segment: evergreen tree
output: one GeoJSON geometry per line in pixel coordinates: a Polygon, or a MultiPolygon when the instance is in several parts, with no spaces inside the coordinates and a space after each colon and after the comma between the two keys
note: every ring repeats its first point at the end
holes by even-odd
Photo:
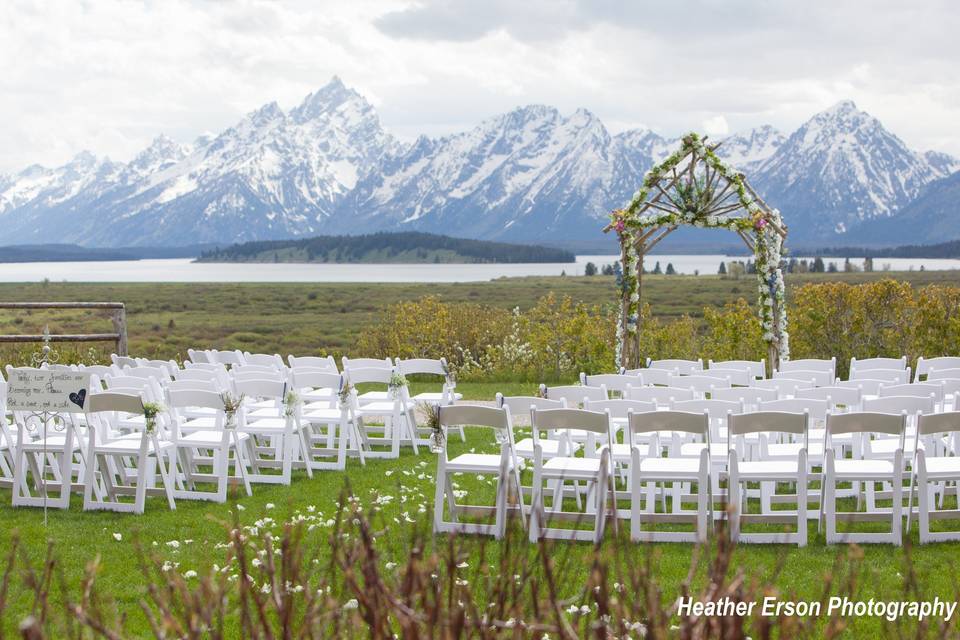
{"type": "Polygon", "coordinates": [[[835,262],[830,262],[828,266],[827,271],[830,273],[836,273],[838,272],[838,268],[835,262]]]}
{"type": "Polygon", "coordinates": [[[822,273],[825,271],[825,267],[824,262],[820,256],[816,257],[810,270],[811,272],[816,273],[822,273]]]}
{"type": "Polygon", "coordinates": [[[652,273],[656,275],[662,274],[662,271],[659,260],[655,264],[655,265],[654,269],[652,273]]]}
{"type": "Polygon", "coordinates": [[[598,271],[596,265],[592,262],[588,262],[585,266],[584,276],[596,276],[598,271]]]}
{"type": "Polygon", "coordinates": [[[718,270],[718,274],[722,276],[726,275],[727,273],[727,269],[726,264],[725,262],[721,262],[718,270]]]}
{"type": "Polygon", "coordinates": [[[672,264],[673,263],[668,263],[666,270],[666,275],[676,275],[676,272],[672,264]]]}

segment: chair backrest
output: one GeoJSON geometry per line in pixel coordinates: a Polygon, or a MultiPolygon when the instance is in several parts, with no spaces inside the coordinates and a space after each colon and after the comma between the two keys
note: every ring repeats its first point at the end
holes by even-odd
{"type": "Polygon", "coordinates": [[[111,392],[103,392],[90,395],[86,413],[115,412],[121,412],[133,414],[144,414],[143,398],[139,395],[127,394],[111,392]]]}
{"type": "Polygon", "coordinates": [[[242,352],[238,350],[224,350],[226,351],[213,350],[210,357],[216,362],[225,365],[233,366],[246,364],[245,363],[242,352]]]}
{"type": "Polygon", "coordinates": [[[568,407],[578,407],[586,400],[604,400],[608,398],[606,387],[592,387],[576,385],[561,385],[563,386],[546,387],[546,397],[553,400],[558,400],[562,399],[566,401],[568,407]]]}
{"type": "Polygon", "coordinates": [[[729,414],[727,425],[729,436],[738,436],[753,433],[761,433],[765,432],[778,433],[807,434],[808,415],[804,413],[793,413],[777,411],[758,411],[749,413],[735,414],[729,414]]]}
{"type": "Polygon", "coordinates": [[[703,363],[702,359],[693,360],[677,359],[670,359],[654,360],[647,358],[646,368],[651,369],[659,369],[676,370],[681,374],[694,374],[703,371],[703,363]]]}
{"type": "Polygon", "coordinates": [[[848,388],[855,388],[860,390],[863,395],[877,395],[881,386],[890,383],[882,380],[863,379],[845,381],[839,380],[833,386],[848,388]]]}
{"type": "Polygon", "coordinates": [[[644,412],[657,411],[657,403],[623,399],[608,399],[610,400],[593,401],[589,401],[584,405],[584,409],[596,412],[607,412],[612,419],[626,419],[629,412],[640,413],[644,412]]]}
{"type": "Polygon", "coordinates": [[[710,375],[678,375],[671,377],[670,386],[681,388],[688,388],[698,393],[709,393],[712,389],[729,388],[731,384],[728,378],[710,375]]]}
{"type": "Polygon", "coordinates": [[[286,366],[279,354],[269,354],[244,352],[244,361],[245,365],[255,365],[271,367],[280,370],[285,370],[286,366]]]}
{"type": "Polygon", "coordinates": [[[104,379],[107,389],[120,388],[118,387],[129,388],[134,388],[144,390],[151,388],[152,379],[148,378],[132,376],[123,376],[109,375],[104,379]]]}
{"type": "Polygon", "coordinates": [[[189,379],[178,379],[170,382],[165,386],[168,394],[174,390],[183,390],[188,389],[201,390],[213,392],[218,392],[222,391],[215,380],[189,379]]]}
{"type": "Polygon", "coordinates": [[[342,360],[343,370],[362,368],[366,369],[373,368],[380,368],[393,369],[394,365],[390,358],[349,358],[343,355],[342,360]]]}
{"type": "Polygon", "coordinates": [[[298,356],[288,355],[288,363],[291,368],[306,367],[320,369],[328,369],[336,372],[340,372],[336,362],[333,356],[298,356]]]}
{"type": "Polygon", "coordinates": [[[636,386],[647,385],[657,385],[668,386],[672,377],[680,374],[679,369],[641,368],[643,369],[636,369],[624,370],[625,375],[637,377],[639,381],[636,386]]]}
{"type": "Polygon", "coordinates": [[[772,378],[777,379],[810,380],[817,386],[830,386],[836,381],[834,376],[829,371],[807,370],[792,370],[788,371],[775,371],[772,378]]]}
{"type": "Polygon", "coordinates": [[[634,436],[644,433],[667,431],[681,432],[709,437],[709,416],[707,412],[693,412],[673,410],[636,413],[630,412],[628,416],[628,427],[631,437],[631,442],[636,440],[634,436]]]}
{"type": "Polygon", "coordinates": [[[343,380],[343,376],[338,372],[334,372],[318,370],[307,370],[294,368],[292,371],[292,386],[297,389],[312,388],[319,388],[332,389],[338,391],[342,388],[343,380]]]}
{"type": "Polygon", "coordinates": [[[496,401],[498,407],[506,408],[512,417],[521,417],[525,419],[529,419],[531,408],[535,408],[541,410],[565,408],[566,404],[565,400],[552,400],[535,396],[505,396],[500,393],[496,393],[496,401]]]}
{"type": "Polygon", "coordinates": [[[79,369],[86,372],[89,372],[102,380],[108,375],[118,375],[121,373],[118,367],[103,365],[80,365],[79,369]]]}
{"type": "Polygon", "coordinates": [[[918,413],[934,413],[936,406],[936,398],[932,394],[925,397],[907,396],[890,396],[875,398],[868,398],[863,401],[863,412],[886,413],[900,414],[898,413],[905,412],[911,415],[918,413]]]}
{"type": "Polygon", "coordinates": [[[625,393],[628,387],[641,386],[642,382],[635,376],[623,374],[593,374],[589,375],[581,372],[580,377],[580,384],[584,386],[595,387],[604,386],[608,392],[616,391],[621,393],[625,393]]]}
{"type": "Polygon", "coordinates": [[[446,378],[448,374],[448,370],[445,359],[434,359],[418,358],[406,359],[396,358],[396,364],[397,370],[404,375],[421,374],[435,375],[442,376],[446,378]]]}
{"type": "Polygon", "coordinates": [[[813,358],[781,361],[778,370],[783,372],[787,372],[796,370],[801,371],[824,371],[829,373],[831,377],[835,377],[836,373],[836,357],[828,359],[815,359],[813,358]]]}
{"type": "Polygon", "coordinates": [[[754,387],[748,388],[740,388],[718,389],[714,390],[711,394],[711,398],[717,400],[739,402],[745,405],[754,407],[761,402],[765,401],[774,400],[779,397],[779,393],[777,389],[773,389],[754,387]]]}
{"type": "Polygon", "coordinates": [[[920,356],[916,362],[915,381],[919,381],[921,376],[928,375],[933,369],[960,369],[960,357],[954,356],[946,356],[927,358],[920,356]]]}
{"type": "Polygon", "coordinates": [[[705,376],[714,376],[728,379],[730,384],[744,386],[748,386],[758,379],[762,379],[762,376],[756,376],[753,371],[747,369],[725,368],[717,366],[709,368],[705,372],[705,376]]]}
{"type": "Polygon", "coordinates": [[[581,409],[562,408],[558,409],[536,410],[531,411],[531,421],[535,432],[540,429],[548,430],[569,429],[577,429],[597,433],[610,433],[609,417],[606,413],[590,411],[581,409]]]}
{"type": "Polygon", "coordinates": [[[160,381],[166,381],[170,379],[170,376],[166,370],[154,367],[146,367],[142,366],[140,367],[127,368],[123,370],[124,375],[128,376],[153,379],[160,381]]]}
{"type": "Polygon", "coordinates": [[[923,414],[919,416],[917,423],[917,433],[921,436],[926,436],[938,433],[953,432],[960,432],[960,411],[949,412],[930,414],[923,414]]]}
{"type": "Polygon", "coordinates": [[[691,388],[667,387],[646,387],[630,388],[627,399],[651,402],[666,406],[676,401],[689,400],[694,399],[694,392],[691,388]]]}
{"type": "Polygon", "coordinates": [[[783,378],[774,378],[776,379],[759,380],[754,383],[754,387],[760,389],[771,389],[776,390],[780,397],[790,395],[794,395],[798,389],[811,388],[815,386],[813,380],[799,380],[783,378]]]}
{"type": "Polygon", "coordinates": [[[877,392],[880,397],[893,396],[909,396],[928,397],[932,394],[937,402],[942,402],[944,398],[944,385],[935,381],[933,382],[916,383],[893,385],[882,385],[877,392]]]}
{"type": "Polygon", "coordinates": [[[850,381],[865,379],[879,380],[889,384],[906,384],[910,382],[910,368],[904,370],[894,369],[861,369],[851,370],[849,378],[850,381]]]}
{"type": "Polygon", "coordinates": [[[234,381],[236,393],[249,397],[255,398],[278,399],[283,399],[287,390],[287,383],[281,380],[267,379],[243,379],[234,381]]]}
{"type": "Polygon", "coordinates": [[[505,407],[494,407],[460,404],[462,405],[440,405],[439,410],[439,418],[441,426],[460,426],[465,425],[487,427],[504,430],[510,427],[510,413],[505,407]]]}
{"type": "Polygon", "coordinates": [[[218,380],[218,375],[213,369],[189,368],[187,369],[179,370],[175,376],[175,380],[190,380],[209,381],[214,382],[218,380]]]}
{"type": "Polygon", "coordinates": [[[760,379],[766,377],[766,362],[764,358],[759,361],[743,360],[726,360],[720,361],[708,360],[708,371],[713,369],[736,370],[747,371],[753,378],[760,379]]]}
{"type": "Polygon", "coordinates": [[[169,392],[168,397],[168,401],[171,408],[183,408],[194,407],[214,409],[220,411],[224,411],[224,405],[223,398],[220,393],[193,389],[176,389],[169,392]]]}
{"type": "Polygon", "coordinates": [[[850,367],[851,375],[856,370],[861,369],[868,370],[875,369],[898,370],[905,370],[907,366],[907,358],[905,356],[897,358],[883,357],[878,357],[859,359],[855,357],[851,358],[850,367]]]}
{"type": "Polygon", "coordinates": [[[377,367],[373,368],[368,367],[344,368],[344,374],[350,382],[352,384],[370,383],[389,384],[394,370],[390,368],[377,367]]]}
{"type": "Polygon", "coordinates": [[[947,379],[960,379],[960,368],[950,368],[944,369],[934,368],[930,368],[928,374],[927,381],[947,379]]]}
{"type": "Polygon", "coordinates": [[[824,400],[829,400],[830,408],[840,405],[847,407],[853,407],[859,409],[862,399],[862,393],[860,387],[852,387],[838,386],[834,385],[804,389],[798,389],[795,394],[795,397],[802,398],[824,400]]]}
{"type": "Polygon", "coordinates": [[[864,433],[882,433],[902,436],[905,430],[906,414],[881,413],[864,411],[838,414],[828,412],[827,421],[827,434],[864,433]]]}
{"type": "Polygon", "coordinates": [[[170,378],[174,377],[176,372],[180,370],[180,368],[174,360],[142,359],[138,359],[138,365],[142,367],[150,367],[159,369],[165,372],[170,378]]]}
{"type": "Polygon", "coordinates": [[[193,363],[209,363],[210,361],[208,353],[206,351],[190,349],[187,349],[188,357],[193,363]]]}
{"type": "Polygon", "coordinates": [[[818,420],[822,421],[826,419],[826,414],[831,408],[830,404],[827,400],[808,398],[793,398],[789,399],[780,399],[760,403],[757,411],[766,412],[801,413],[808,412],[810,420],[818,420]]]}
{"type": "Polygon", "coordinates": [[[111,354],[111,359],[112,363],[118,367],[122,368],[129,367],[136,367],[137,365],[136,360],[133,358],[125,356],[121,356],[116,354],[111,354]]]}
{"type": "Polygon", "coordinates": [[[711,419],[725,419],[728,413],[742,413],[743,402],[737,401],[721,400],[711,399],[694,399],[674,402],[669,409],[676,411],[699,414],[705,412],[709,415],[711,419]]]}

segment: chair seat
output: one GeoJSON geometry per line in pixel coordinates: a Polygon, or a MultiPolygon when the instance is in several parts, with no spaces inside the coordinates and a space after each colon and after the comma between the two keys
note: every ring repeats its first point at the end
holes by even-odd
{"type": "Polygon", "coordinates": [[[393,413],[395,408],[395,402],[388,400],[367,403],[360,406],[360,415],[389,415],[393,413]]]}
{"type": "Polygon", "coordinates": [[[391,399],[389,391],[370,391],[358,395],[358,399],[361,405],[365,405],[372,402],[383,402],[391,399]]]}
{"type": "MultiPolygon", "coordinates": [[[[769,456],[780,458],[795,458],[803,447],[803,443],[782,443],[778,444],[769,444],[767,448],[769,456]]],[[[824,454],[824,442],[809,442],[807,449],[808,459],[813,458],[821,459],[824,454]]]]}
{"type": "MultiPolygon", "coordinates": [[[[248,421],[245,425],[238,430],[242,432],[261,434],[268,434],[283,433],[287,427],[287,420],[283,417],[267,417],[248,421]]],[[[292,428],[296,430],[296,423],[291,423],[292,428]]]]}
{"type": "Polygon", "coordinates": [[[752,480],[769,480],[788,481],[797,477],[798,473],[798,466],[796,460],[777,460],[775,461],[746,461],[738,463],[739,474],[741,480],[749,479],[752,480]]]}
{"type": "Polygon", "coordinates": [[[587,479],[595,478],[599,472],[600,468],[600,458],[555,457],[543,464],[542,469],[544,477],[561,477],[571,479],[576,479],[580,478],[587,479]]]}
{"type": "MultiPolygon", "coordinates": [[[[871,454],[882,455],[893,455],[900,447],[899,438],[883,438],[869,441],[869,450],[871,454]]],[[[904,454],[912,454],[913,450],[913,439],[908,439],[905,443],[903,448],[904,454]]],[[[920,441],[919,449],[924,451],[924,445],[920,441]]]]}
{"type": "MultiPolygon", "coordinates": [[[[26,442],[21,445],[22,449],[26,451],[37,452],[41,452],[46,449],[52,452],[63,449],[66,440],[65,436],[55,435],[51,435],[46,438],[40,438],[26,442]]],[[[72,444],[72,450],[75,451],[80,449],[79,437],[74,436],[72,444]]]]}
{"type": "MultiPolygon", "coordinates": [[[[140,449],[140,437],[135,440],[125,438],[97,444],[95,448],[96,453],[110,454],[135,455],[139,453],[140,449]]],[[[159,448],[161,451],[169,449],[174,447],[174,443],[169,441],[159,441],[159,448]]],[[[152,440],[147,440],[147,451],[150,453],[156,451],[152,440]]]]}
{"type": "Polygon", "coordinates": [[[876,478],[888,480],[892,478],[894,474],[893,462],[886,460],[877,460],[873,459],[865,460],[839,459],[835,461],[835,476],[839,479],[847,478],[856,479],[876,478]]]}
{"type": "Polygon", "coordinates": [[[303,423],[325,423],[339,422],[341,415],[341,410],[333,408],[322,408],[318,409],[312,409],[303,413],[301,417],[303,423]]]}
{"type": "MultiPolygon", "coordinates": [[[[423,392],[412,397],[411,399],[415,401],[434,402],[442,402],[446,398],[442,392],[423,392]]],[[[461,400],[463,396],[459,393],[454,392],[452,396],[454,400],[461,400]]]]}
{"type": "MultiPolygon", "coordinates": [[[[618,462],[625,462],[629,463],[631,459],[631,454],[632,446],[625,443],[613,443],[611,450],[611,458],[618,462]]],[[[608,448],[607,445],[603,445],[598,451],[602,451],[608,448]]]]}
{"type": "MultiPolygon", "coordinates": [[[[685,443],[680,446],[680,456],[683,458],[691,458],[698,457],[701,451],[706,447],[706,443],[698,442],[685,443]]],[[[713,442],[710,446],[710,457],[716,458],[726,459],[729,451],[728,446],[724,443],[719,443],[713,442]]]]}
{"type": "MultiPolygon", "coordinates": [[[[539,441],[544,459],[554,457],[559,456],[560,440],[545,439],[541,438],[539,441]]],[[[515,443],[515,452],[519,457],[528,458],[532,458],[534,454],[533,442],[532,438],[527,438],[515,443]]],[[[570,447],[571,451],[569,453],[575,453],[583,446],[579,443],[572,443],[570,447]]]]}
{"type": "MultiPolygon", "coordinates": [[[[467,453],[462,454],[447,462],[446,467],[448,471],[457,472],[476,472],[480,473],[499,472],[502,457],[498,454],[489,454],[467,453]]],[[[512,463],[508,458],[508,466],[512,469],[512,463]]]]}
{"type": "Polygon", "coordinates": [[[689,478],[698,474],[700,469],[699,459],[695,458],[673,458],[651,457],[640,461],[639,469],[641,476],[646,475],[658,478],[667,478],[673,476],[678,477],[689,478]]]}
{"type": "MultiPolygon", "coordinates": [[[[189,434],[179,439],[182,445],[198,447],[215,447],[220,445],[223,439],[223,431],[215,430],[200,430],[189,434]]],[[[241,442],[245,441],[250,438],[249,434],[237,430],[236,435],[241,442]]]]}
{"type": "Polygon", "coordinates": [[[960,457],[950,456],[952,457],[934,456],[925,459],[927,475],[930,476],[960,477],[960,457]]]}
{"type": "Polygon", "coordinates": [[[216,417],[200,417],[186,420],[182,423],[180,428],[182,432],[189,432],[199,430],[216,430],[218,426],[216,417]]]}
{"type": "Polygon", "coordinates": [[[279,411],[275,405],[267,408],[261,408],[255,409],[246,413],[248,419],[255,418],[253,419],[268,418],[274,418],[278,417],[279,411]]]}

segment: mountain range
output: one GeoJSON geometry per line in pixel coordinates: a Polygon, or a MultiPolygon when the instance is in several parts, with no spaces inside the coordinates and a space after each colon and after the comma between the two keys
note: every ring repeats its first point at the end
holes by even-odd
{"type": "MultiPolygon", "coordinates": [[[[13,175],[0,175],[0,244],[73,243],[85,246],[171,246],[388,231],[428,231],[467,238],[569,245],[606,241],[600,231],[610,210],[628,202],[646,171],[678,147],[679,141],[642,128],[611,134],[598,117],[583,108],[565,116],[553,107],[532,104],[489,119],[466,132],[402,142],[384,129],[374,108],[365,98],[335,78],[288,112],[270,102],[221,133],[183,144],[161,135],[127,164],[84,152],[58,168],[31,166],[13,175]]],[[[767,125],[725,137],[717,153],[743,172],[766,201],[782,211],[790,230],[790,243],[804,246],[850,244],[877,246],[960,239],[956,196],[960,190],[960,161],[944,153],[913,151],[874,118],[846,100],[814,116],[789,136],[767,125]]],[[[717,243],[717,237],[692,228],[683,237],[691,243],[717,243]]]]}

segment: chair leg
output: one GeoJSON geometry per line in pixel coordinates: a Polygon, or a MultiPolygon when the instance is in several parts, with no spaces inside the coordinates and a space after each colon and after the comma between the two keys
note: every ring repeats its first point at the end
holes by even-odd
{"type": "Polygon", "coordinates": [[[927,542],[929,537],[929,513],[930,509],[929,492],[929,485],[926,478],[926,474],[922,473],[918,475],[918,484],[919,534],[919,542],[922,544],[927,542]]]}

